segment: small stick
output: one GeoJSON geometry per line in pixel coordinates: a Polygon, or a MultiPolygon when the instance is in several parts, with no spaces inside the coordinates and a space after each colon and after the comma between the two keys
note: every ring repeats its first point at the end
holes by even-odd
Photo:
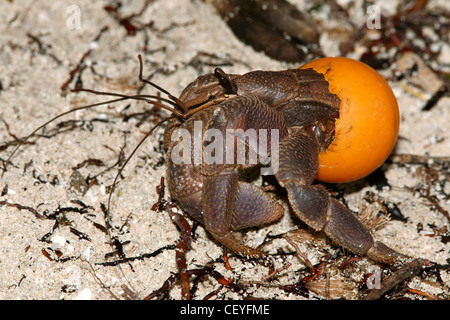
{"type": "Polygon", "coordinates": [[[158,202],[154,205],[152,209],[158,209],[158,211],[166,211],[169,215],[174,223],[177,225],[181,232],[180,238],[177,244],[175,252],[176,252],[176,261],[178,265],[182,291],[182,296],[184,300],[190,300],[190,291],[189,278],[187,273],[186,250],[192,240],[191,229],[190,225],[180,212],[182,211],[174,204],[163,200],[165,190],[164,179],[162,176],[160,186],[156,187],[159,194],[158,202]]]}
{"type": "Polygon", "coordinates": [[[274,276],[287,269],[293,264],[290,263],[288,263],[279,268],[274,270],[267,275],[261,278],[261,281],[266,281],[274,277],[274,276]]]}
{"type": "Polygon", "coordinates": [[[296,251],[296,255],[301,258],[312,273],[315,273],[315,269],[312,264],[304,253],[302,253],[296,243],[289,238],[288,236],[284,235],[283,238],[290,244],[294,247],[296,251]]]}

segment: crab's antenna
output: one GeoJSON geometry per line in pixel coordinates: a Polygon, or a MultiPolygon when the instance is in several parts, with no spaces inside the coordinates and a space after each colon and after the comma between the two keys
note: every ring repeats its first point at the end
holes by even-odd
{"type": "Polygon", "coordinates": [[[20,147],[40,130],[52,122],[64,116],[73,112],[90,108],[111,103],[119,102],[130,98],[122,97],[121,98],[115,99],[93,104],[83,106],[74,108],[70,110],[64,112],[54,117],[38,127],[32,132],[24,138],[20,140],[20,141],[16,147],[9,156],[7,160],[6,161],[4,168],[4,173],[7,169],[7,164],[10,163],[14,155],[20,147]]]}
{"type": "MultiPolygon", "coordinates": [[[[173,118],[174,117],[169,117],[159,122],[154,126],[152,128],[141,140],[135,147],[131,153],[127,158],[121,167],[116,175],[111,187],[109,194],[107,206],[107,212],[111,211],[110,210],[110,206],[112,195],[114,191],[118,178],[121,174],[123,170],[130,160],[132,158],[139,148],[145,141],[160,125],[169,120],[173,118]]],[[[108,221],[108,224],[110,224],[110,221],[108,221]]]]}
{"type": "Polygon", "coordinates": [[[110,100],[74,108],[64,112],[54,117],[38,127],[32,132],[27,136],[20,141],[16,147],[9,156],[5,163],[4,169],[3,173],[7,171],[7,166],[17,151],[27,140],[33,136],[40,130],[46,126],[50,123],[66,115],[77,111],[112,103],[118,102],[131,99],[136,100],[140,100],[167,110],[178,116],[182,117],[185,115],[174,108],[168,106],[164,104],[150,99],[158,99],[174,106],[179,107],[176,103],[168,99],[163,98],[151,95],[127,95],[115,93],[102,92],[94,90],[88,89],[75,89],[71,92],[86,92],[93,93],[99,95],[105,95],[118,97],[119,98],[110,100]]]}
{"type": "Polygon", "coordinates": [[[91,89],[87,89],[81,88],[79,89],[74,89],[70,91],[75,92],[85,92],[92,93],[98,95],[103,95],[110,96],[121,97],[125,99],[130,99],[143,101],[156,106],[160,107],[169,111],[173,113],[178,116],[182,117],[185,115],[177,110],[168,106],[158,102],[150,99],[157,99],[163,101],[172,105],[175,107],[180,107],[176,103],[171,100],[160,97],[153,95],[128,95],[117,93],[106,92],[98,91],[91,89]]]}
{"type": "Polygon", "coordinates": [[[219,97],[217,98],[216,98],[207,102],[206,102],[199,106],[189,110],[188,112],[183,115],[183,118],[187,119],[188,118],[194,114],[199,112],[213,105],[219,104],[227,99],[226,97],[219,97]]]}
{"type": "Polygon", "coordinates": [[[186,114],[189,110],[185,104],[179,99],[171,94],[166,90],[152,82],[143,78],[142,76],[143,72],[143,65],[142,58],[140,54],[138,54],[139,64],[140,62],[139,77],[139,81],[152,86],[158,90],[162,92],[167,95],[170,99],[174,101],[177,106],[181,107],[181,108],[186,114]]]}

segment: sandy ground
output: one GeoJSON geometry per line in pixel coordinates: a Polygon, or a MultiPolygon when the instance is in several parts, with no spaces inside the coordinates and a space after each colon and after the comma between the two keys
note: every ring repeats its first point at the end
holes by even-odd
{"type": "MultiPolygon", "coordinates": [[[[130,298],[124,291],[124,285],[138,297],[142,298],[161,287],[177,268],[173,246],[179,238],[179,231],[167,214],[150,210],[157,199],[156,188],[165,172],[161,147],[161,129],[145,143],[128,164],[112,197],[111,210],[113,233],[122,243],[125,257],[142,257],[116,266],[101,265],[106,261],[120,260],[117,255],[104,258],[112,250],[109,236],[104,232],[105,220],[101,205],[108,202],[108,190],[117,172],[117,166],[108,171],[118,160],[122,150],[126,156],[154,124],[152,115],[141,123],[138,115],[123,122],[123,116],[151,108],[143,103],[123,102],[67,115],[49,126],[42,137],[19,149],[0,181],[0,299],[99,299],[130,298]],[[75,182],[77,173],[85,178],[95,176],[97,180],[85,194],[75,182]]],[[[69,74],[87,52],[81,79],[84,88],[133,94],[139,87],[137,54],[147,47],[144,57],[144,74],[153,75],[152,80],[176,95],[199,74],[212,71],[213,66],[207,64],[223,65],[226,72],[239,73],[257,69],[280,70],[293,66],[269,58],[239,41],[209,5],[199,1],[178,0],[153,2],[137,20],[143,24],[152,22],[151,26],[133,36],[104,10],[109,1],[3,1],[0,5],[0,120],[0,141],[3,146],[17,137],[24,137],[50,118],[74,107],[101,101],[104,97],[83,93],[64,92],[60,89],[69,78],[69,74]]],[[[344,197],[352,210],[357,211],[361,205],[376,207],[362,201],[368,192],[399,207],[406,220],[391,219],[384,227],[374,232],[374,236],[393,248],[411,256],[425,258],[443,265],[447,264],[450,250],[448,213],[450,209],[449,160],[445,165],[404,165],[389,163],[382,166],[390,187],[379,190],[363,181],[347,185],[344,197]],[[422,193],[427,187],[430,193],[428,197],[422,193]]],[[[239,299],[250,297],[269,299],[315,299],[324,297],[318,290],[295,292],[281,289],[280,284],[293,285],[306,273],[303,261],[292,255],[271,258],[275,268],[282,270],[270,281],[262,279],[270,273],[267,266],[230,256],[232,271],[226,269],[222,260],[222,249],[199,226],[187,256],[189,269],[211,267],[226,278],[246,287],[238,292],[223,286],[213,276],[191,279],[197,287],[194,298],[239,299]]],[[[429,112],[420,110],[429,96],[415,88],[409,80],[392,81],[393,66],[383,71],[398,99],[402,124],[395,154],[413,154],[441,157],[450,157],[450,99],[444,96],[429,112]]],[[[330,263],[327,276],[334,291],[328,297],[358,299],[357,287],[363,285],[370,268],[378,267],[373,263],[363,258],[343,273],[330,263]]],[[[443,269],[432,275],[412,278],[408,287],[445,299],[449,297],[450,273],[443,269]]],[[[249,245],[256,247],[269,235],[281,234],[299,227],[298,222],[288,211],[284,218],[269,227],[249,231],[242,236],[249,245]]],[[[312,240],[304,234],[305,241],[297,244],[315,265],[340,250],[321,239],[312,240]]],[[[277,239],[263,248],[269,252],[293,252],[294,248],[283,239],[277,239]]],[[[338,55],[332,34],[324,32],[320,42],[326,55],[338,55]]],[[[138,12],[142,6],[142,1],[122,1],[122,15],[138,12]]],[[[450,64],[450,46],[443,43],[439,63],[448,68],[450,64]]],[[[176,283],[168,290],[170,298],[181,299],[180,285],[176,283]]],[[[364,20],[360,10],[349,10],[356,24],[364,20]]],[[[0,158],[5,162],[14,147],[0,149],[0,158]]],[[[422,300],[422,295],[407,293],[403,297],[422,300]]],[[[382,0],[379,5],[386,12],[393,9],[382,0]]],[[[448,5],[447,1],[431,1],[433,5],[448,5]]],[[[324,275],[313,284],[324,286],[324,275]]],[[[143,92],[156,93],[150,87],[143,92]]],[[[340,24],[329,18],[329,24],[340,24]]],[[[356,49],[351,55],[358,59],[356,49]]],[[[68,87],[73,88],[76,78],[68,87]]]]}

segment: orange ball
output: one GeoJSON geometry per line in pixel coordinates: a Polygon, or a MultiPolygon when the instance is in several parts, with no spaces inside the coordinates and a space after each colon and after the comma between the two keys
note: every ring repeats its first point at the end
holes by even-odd
{"type": "Polygon", "coordinates": [[[383,77],[370,67],[361,62],[347,58],[337,57],[333,58],[322,58],[303,65],[300,69],[311,69],[323,74],[329,85],[330,92],[336,94],[340,100],[340,115],[335,124],[335,138],[325,152],[319,154],[319,169],[316,179],[325,182],[336,183],[353,181],[367,176],[380,166],[390,154],[396,142],[399,129],[399,112],[396,99],[391,89],[383,77]]]}

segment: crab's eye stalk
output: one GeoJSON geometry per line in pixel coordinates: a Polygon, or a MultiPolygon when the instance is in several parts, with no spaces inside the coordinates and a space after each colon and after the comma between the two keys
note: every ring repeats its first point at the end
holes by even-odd
{"type": "Polygon", "coordinates": [[[353,181],[365,177],[379,167],[386,159],[393,149],[397,139],[399,127],[399,112],[396,99],[391,89],[385,80],[374,70],[365,64],[358,61],[346,58],[338,57],[334,58],[322,58],[303,65],[300,69],[311,69],[323,74],[329,85],[329,90],[340,98],[340,115],[335,124],[335,137],[327,150],[319,155],[319,170],[317,176],[317,180],[325,182],[336,183],[353,181]]]}

